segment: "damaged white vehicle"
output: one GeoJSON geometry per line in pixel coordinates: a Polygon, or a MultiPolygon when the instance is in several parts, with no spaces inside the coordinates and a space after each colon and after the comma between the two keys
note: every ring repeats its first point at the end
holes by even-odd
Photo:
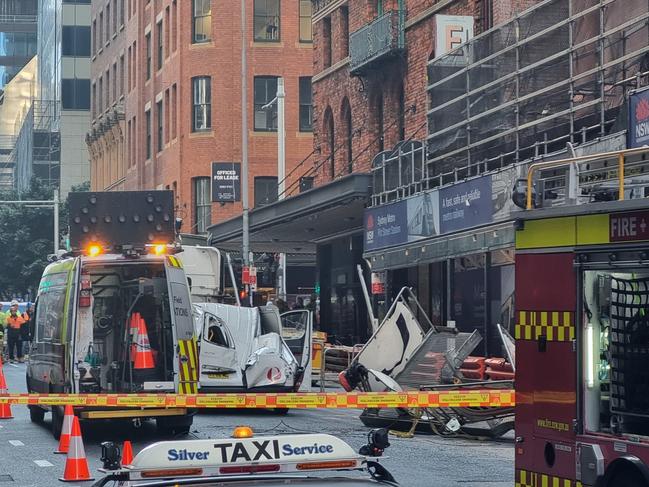
{"type": "Polygon", "coordinates": [[[199,376],[200,392],[287,392],[306,391],[311,382],[311,351],[312,317],[308,310],[291,311],[281,316],[275,306],[251,308],[215,303],[194,304],[194,320],[199,346],[199,376]]]}

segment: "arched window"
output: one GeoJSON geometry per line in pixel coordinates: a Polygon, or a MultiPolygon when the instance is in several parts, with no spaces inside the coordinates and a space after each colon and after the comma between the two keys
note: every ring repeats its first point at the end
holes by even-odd
{"type": "Polygon", "coordinates": [[[326,108],[324,116],[324,131],[327,145],[326,149],[327,151],[326,155],[328,159],[327,163],[330,169],[330,179],[333,180],[335,176],[335,143],[334,120],[332,111],[330,107],[326,108]]]}
{"type": "Polygon", "coordinates": [[[341,123],[343,124],[342,131],[345,137],[345,160],[348,173],[353,173],[353,146],[352,141],[353,135],[352,118],[350,102],[346,96],[343,100],[341,108],[341,123]]]}

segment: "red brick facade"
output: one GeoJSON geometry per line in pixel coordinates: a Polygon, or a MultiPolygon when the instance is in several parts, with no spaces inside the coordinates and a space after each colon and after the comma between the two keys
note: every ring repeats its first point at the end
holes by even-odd
{"type": "MultiPolygon", "coordinates": [[[[126,166],[124,189],[167,188],[175,190],[178,214],[186,221],[182,231],[194,233],[193,178],[211,176],[211,162],[241,162],[240,60],[241,56],[240,2],[211,2],[211,42],[192,43],[192,0],[164,0],[142,1],[126,0],[126,6],[132,10],[127,16],[123,45],[127,66],[124,111],[125,140],[124,149],[126,166]],[[192,132],[192,77],[211,76],[211,130],[192,132]],[[151,155],[147,157],[146,112],[151,116],[151,155]],[[158,151],[158,110],[160,101],[162,109],[162,150],[158,151]],[[147,34],[151,39],[151,76],[147,80],[147,34]],[[158,49],[160,36],[162,40],[162,66],[158,62],[158,49]]],[[[308,131],[299,131],[299,78],[312,76],[312,43],[299,41],[299,1],[280,1],[280,19],[279,40],[275,42],[253,41],[253,0],[247,0],[248,34],[248,109],[250,178],[249,182],[250,206],[254,208],[254,181],[256,176],[277,176],[277,132],[254,131],[254,76],[279,76],[284,78],[286,90],[286,154],[287,174],[313,150],[313,134],[308,131]]],[[[212,208],[212,224],[242,213],[240,203],[214,204],[212,208]]],[[[107,182],[93,174],[93,189],[105,189],[107,182]]],[[[287,180],[287,186],[302,173],[296,170],[295,175],[287,180]]],[[[103,69],[93,65],[93,77],[103,69]]]]}
{"type": "Polygon", "coordinates": [[[427,62],[435,55],[435,14],[474,16],[474,36],[539,2],[539,0],[383,0],[383,12],[405,8],[405,55],[384,60],[381,67],[359,77],[350,75],[347,35],[356,31],[378,17],[377,0],[334,0],[319,2],[319,9],[314,10],[314,76],[313,80],[315,148],[320,151],[314,163],[317,168],[316,184],[322,184],[351,172],[366,172],[370,170],[372,158],[380,151],[390,149],[399,141],[405,139],[424,140],[426,136],[427,87],[427,62]],[[329,157],[333,149],[333,158],[329,157]]]}

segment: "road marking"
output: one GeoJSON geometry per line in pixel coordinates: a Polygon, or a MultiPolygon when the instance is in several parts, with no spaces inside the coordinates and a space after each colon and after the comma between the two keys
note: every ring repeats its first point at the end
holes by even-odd
{"type": "Polygon", "coordinates": [[[18,440],[10,440],[8,441],[11,445],[16,446],[24,446],[24,443],[22,441],[18,440]]]}
{"type": "Polygon", "coordinates": [[[50,467],[54,466],[53,464],[46,460],[34,460],[34,462],[37,466],[42,467],[50,467]]]}

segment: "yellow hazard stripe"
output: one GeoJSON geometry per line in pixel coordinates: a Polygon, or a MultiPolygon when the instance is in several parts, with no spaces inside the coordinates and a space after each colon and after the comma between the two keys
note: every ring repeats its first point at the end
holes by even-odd
{"type": "Polygon", "coordinates": [[[579,481],[558,477],[541,473],[523,470],[516,470],[516,478],[515,487],[583,487],[582,483],[579,481]]]}
{"type": "Polygon", "coordinates": [[[514,332],[516,339],[531,340],[537,340],[540,336],[545,336],[548,341],[572,341],[575,337],[575,326],[574,313],[567,311],[518,311],[514,332]]]}
{"type": "Polygon", "coordinates": [[[182,268],[182,264],[178,258],[174,256],[171,255],[167,256],[167,257],[169,264],[173,267],[182,268]]]}
{"type": "Polygon", "coordinates": [[[204,408],[222,407],[237,408],[307,408],[350,409],[406,407],[417,408],[466,407],[513,407],[515,403],[515,390],[455,390],[435,392],[412,391],[408,392],[362,393],[290,393],[240,394],[232,393],[198,394],[193,393],[165,394],[144,393],[138,394],[0,394],[0,404],[39,405],[59,405],[117,407],[181,407],[204,408]]]}
{"type": "Polygon", "coordinates": [[[179,360],[179,392],[183,394],[196,394],[198,391],[197,380],[198,382],[197,371],[198,366],[196,344],[195,340],[180,340],[178,341],[180,355],[179,360]]]}

